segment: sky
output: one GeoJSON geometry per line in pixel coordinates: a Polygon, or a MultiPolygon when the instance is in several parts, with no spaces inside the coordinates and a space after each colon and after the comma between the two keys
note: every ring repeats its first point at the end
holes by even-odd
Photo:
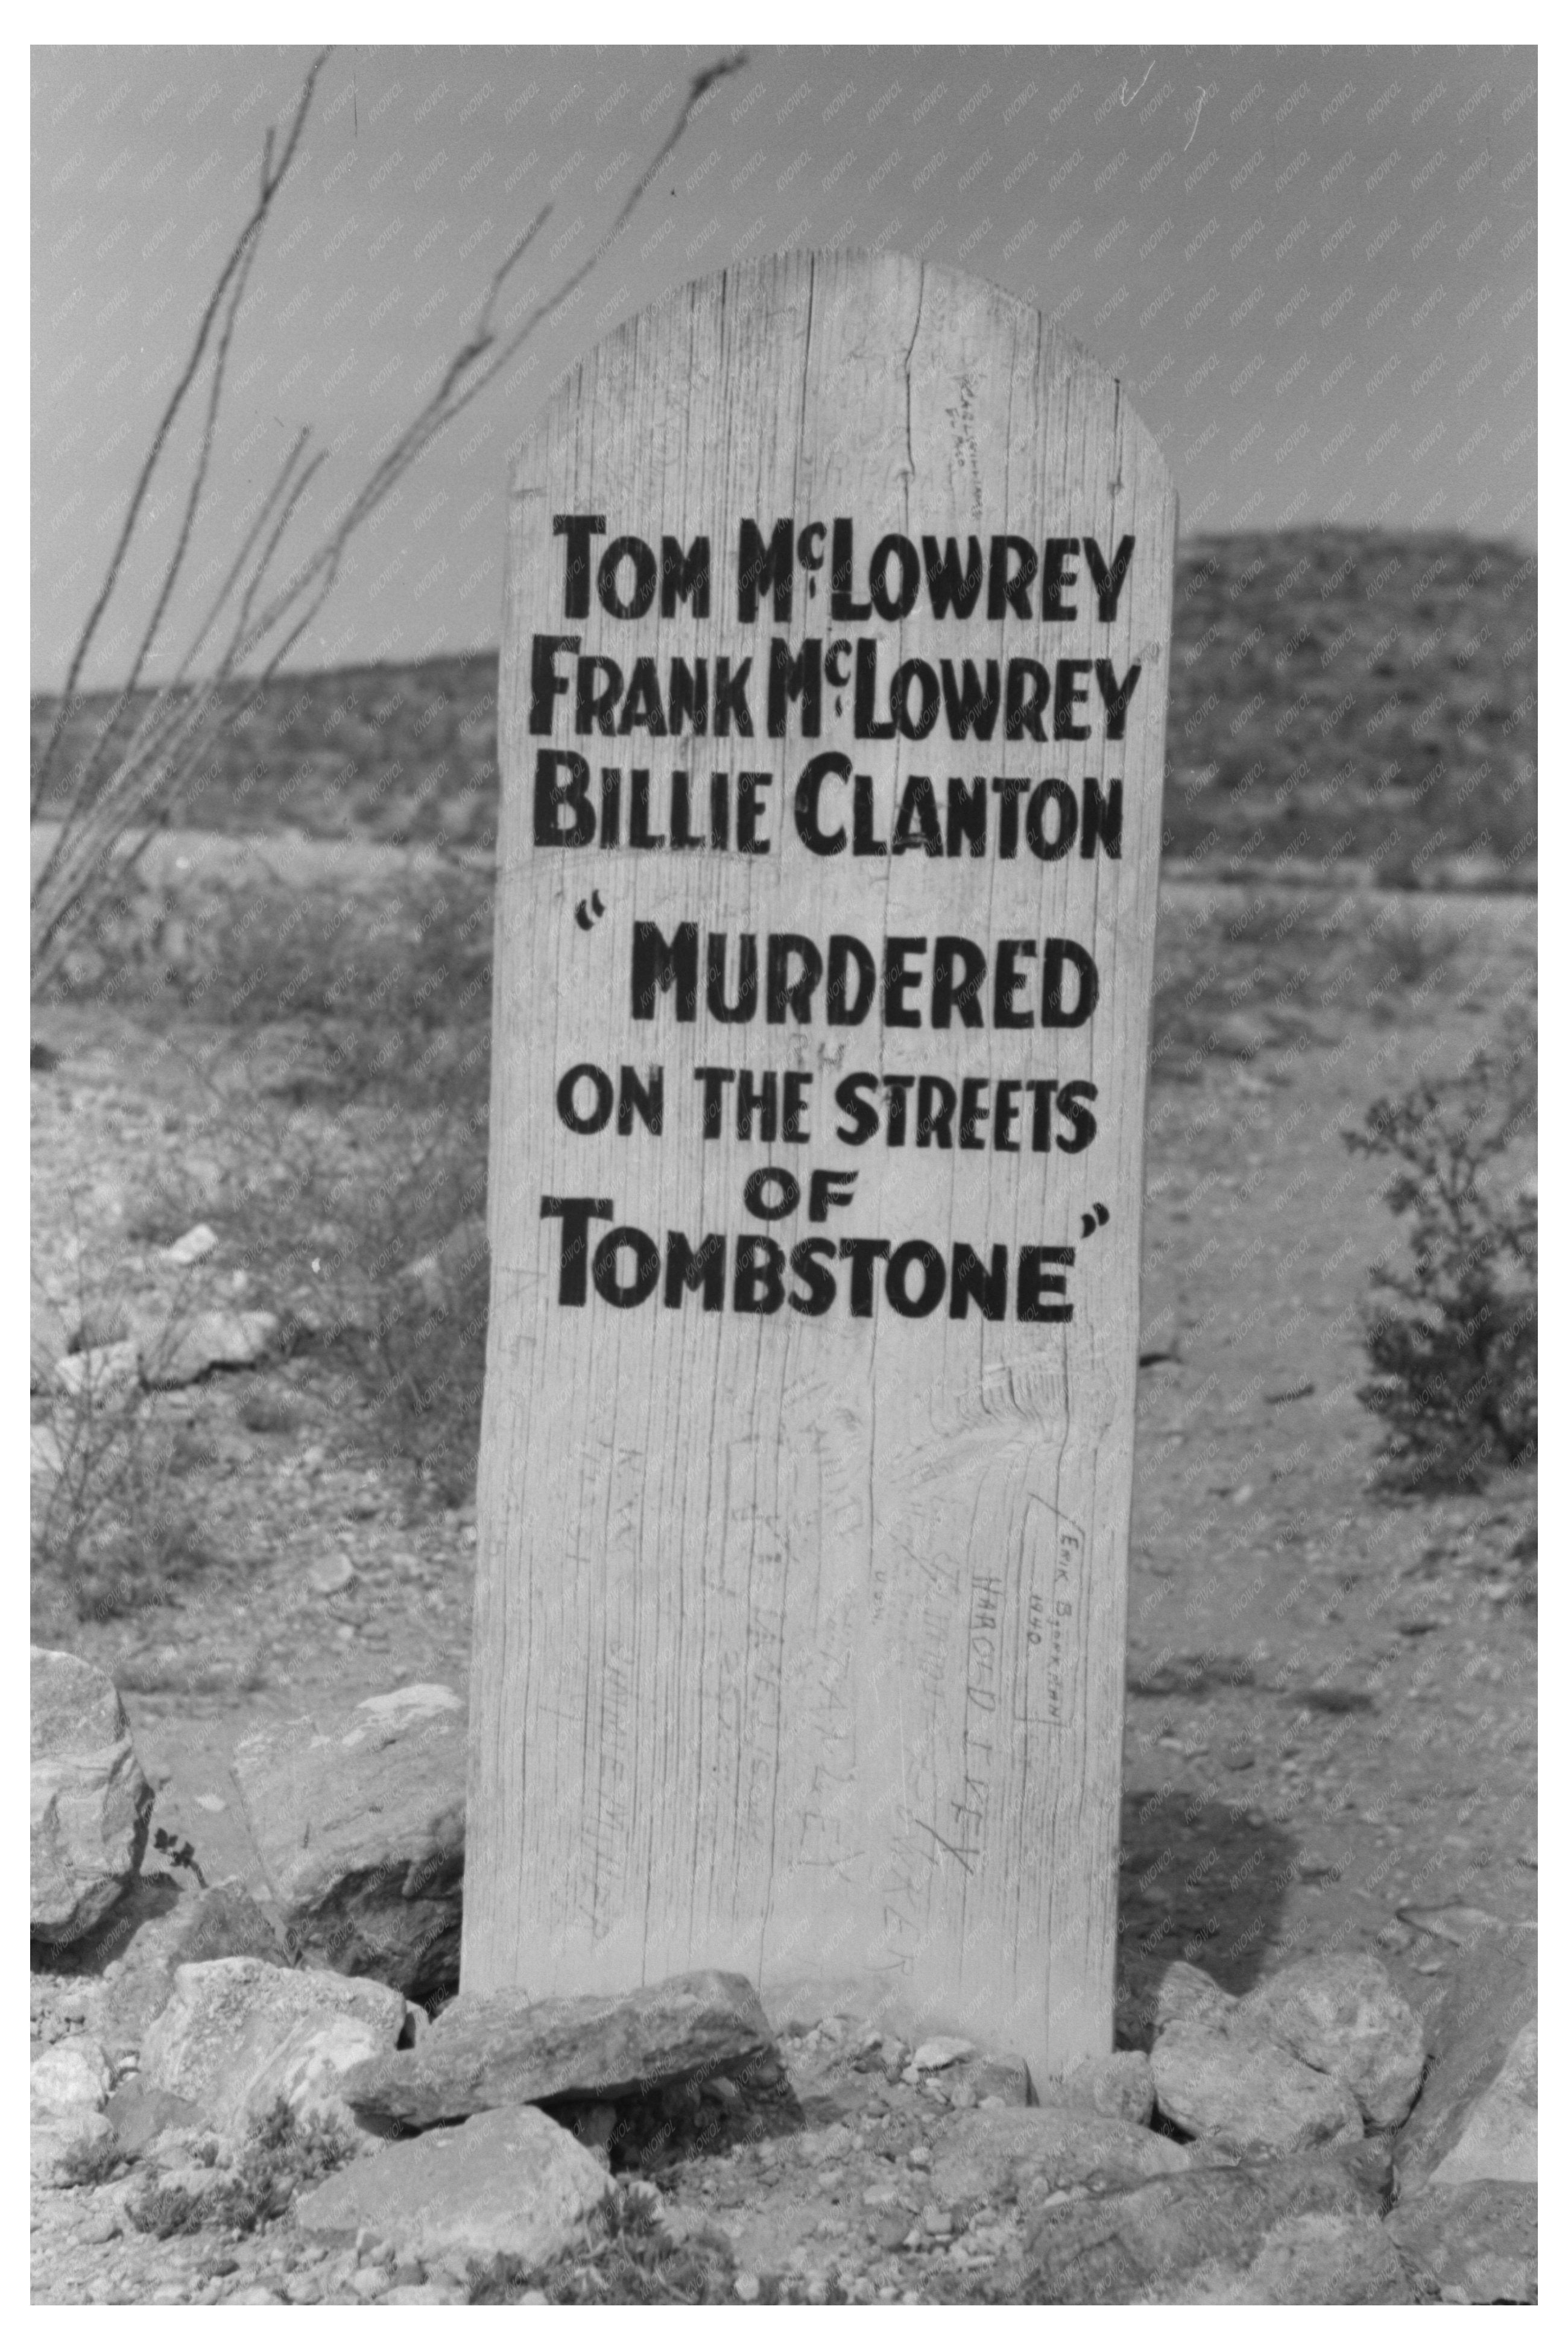
{"type": "MultiPolygon", "coordinates": [[[[679,283],[777,248],[886,247],[988,278],[1037,307],[1119,376],[1176,476],[1184,534],[1333,522],[1535,540],[1536,52],[1532,47],[753,47],[742,70],[718,82],[629,221],[560,311],[416,468],[355,545],[348,572],[288,662],[296,670],[494,646],[500,629],[505,464],[565,369],[596,339],[679,283]]],[[[550,214],[496,307],[504,329],[590,258],[670,127],[692,75],[725,53],[708,47],[344,47],[333,53],[248,285],[202,512],[185,572],[192,588],[230,557],[296,431],[306,423],[331,450],[317,512],[351,489],[471,328],[489,275],[542,205],[550,214]]],[[[32,679],[36,690],[59,686],[213,276],[253,198],[265,126],[286,120],[312,52],[301,48],[35,47],[32,52],[32,679]]],[[[173,466],[101,628],[85,682],[114,682],[146,610],[151,556],[175,527],[185,472],[173,466]]],[[[158,676],[196,605],[180,589],[149,667],[158,676]]],[[[169,450],[188,464],[196,407],[169,450]]]]}

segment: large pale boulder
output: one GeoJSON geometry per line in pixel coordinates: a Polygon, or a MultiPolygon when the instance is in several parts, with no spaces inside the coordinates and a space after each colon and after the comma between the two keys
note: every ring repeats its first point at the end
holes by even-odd
{"type": "Polygon", "coordinates": [[[1344,1952],[1308,1957],[1289,1964],[1243,1997],[1236,2012],[1305,2064],[1341,2081],[1355,2097],[1369,2128],[1394,2127],[1406,2117],[1419,2088],[1427,2053],[1422,2025],[1379,1961],[1368,1953],[1344,1952]]]}
{"type": "Polygon", "coordinates": [[[106,1917],[139,1868],[145,1847],[153,1793],[137,1763],[123,1708],[109,1675],[67,1652],[33,1648],[31,1658],[31,1929],[35,1939],[52,1943],[69,1942],[87,1933],[106,1917]]]}
{"type": "Polygon", "coordinates": [[[425,2128],[483,2110],[566,2097],[615,2100],[640,2090],[727,2074],[770,2046],[772,2030],[753,1986],[738,1974],[707,1971],[671,1978],[620,1995],[529,2000],[520,1991],[457,1998],[419,2038],[414,2047],[356,2070],[345,2082],[344,2094],[361,2117],[425,2128]]]}
{"type": "Polygon", "coordinates": [[[1352,2093],[1337,2079],[1302,2064],[1234,2011],[1179,2018],[1158,2033],[1150,2058],[1154,2086],[1160,2115],[1202,2144],[1208,2153],[1240,2159],[1284,2156],[1322,2145],[1359,2139],[1364,2130],[1361,2112],[1352,2093]]]}
{"type": "Polygon", "coordinates": [[[461,1930],[467,1760],[467,1710],[453,1691],[441,1684],[416,1684],[368,1700],[327,1721],[293,1721],[263,1730],[239,1743],[232,1767],[249,1825],[290,1950],[307,1961],[343,1973],[372,1976],[423,2002],[455,1987],[461,1930]]]}
{"type": "Polygon", "coordinates": [[[534,2267],[541,2266],[576,2241],[586,2221],[614,2192],[607,2170],[566,2130],[530,2105],[474,2115],[459,2127],[431,2132],[343,2168],[300,2198],[294,2216],[302,2234],[335,2244],[352,2244],[365,2230],[407,2261],[489,2261],[503,2253],[534,2267]]]}
{"type": "Polygon", "coordinates": [[[239,2134],[282,2095],[299,2110],[319,2109],[343,2073],[378,2053],[392,2051],[409,2022],[407,2003],[401,1994],[380,1983],[316,1970],[291,1970],[254,1958],[240,1957],[177,1966],[172,1996],[146,2033],[140,2068],[147,2085],[191,2102],[206,2126],[221,2133],[239,2134]]]}

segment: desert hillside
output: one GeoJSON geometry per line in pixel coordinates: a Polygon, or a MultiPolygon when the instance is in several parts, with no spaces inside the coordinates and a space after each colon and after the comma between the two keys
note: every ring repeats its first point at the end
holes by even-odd
{"type": "MultiPolygon", "coordinates": [[[[1191,539],[1179,560],[1168,736],[1166,857],[1210,874],[1281,860],[1355,866],[1384,884],[1533,886],[1535,863],[1537,561],[1516,546],[1453,534],[1407,535],[1318,528],[1191,539]]],[[[496,656],[490,651],[279,677],[236,719],[180,817],[207,830],[273,831],[489,847],[494,839],[496,656]]],[[[34,747],[53,718],[53,699],[34,697],[34,747]]],[[[85,735],[106,704],[93,697],[75,723],[85,735]]]]}

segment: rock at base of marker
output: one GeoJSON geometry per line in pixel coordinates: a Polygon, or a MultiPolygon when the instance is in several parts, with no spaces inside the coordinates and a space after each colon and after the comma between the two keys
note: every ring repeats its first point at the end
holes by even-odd
{"type": "Polygon", "coordinates": [[[395,2047],[408,2018],[402,1995],[379,1983],[319,1970],[292,1970],[246,1956],[178,1966],[172,1997],[146,2033],[141,2063],[146,2084],[192,2102],[211,2128],[239,2134],[281,2096],[298,2112],[348,2117],[335,2101],[341,2076],[369,2057],[395,2047]]]}
{"type": "Polygon", "coordinates": [[[1522,2181],[1535,2177],[1535,2033],[1538,1991],[1535,1926],[1482,1919],[1469,1928],[1459,1958],[1428,2023],[1435,2055],[1416,2106],[1397,2140],[1396,2157],[1402,2202],[1430,2179],[1457,2183],[1481,2176],[1522,2181]]]}
{"type": "Polygon", "coordinates": [[[1386,2223],[1410,2272],[1444,2300],[1471,2303],[1534,2303],[1538,2298],[1538,2190],[1534,2185],[1505,2180],[1478,2179],[1452,2185],[1428,2184],[1397,2205],[1386,2223]]]}
{"type": "Polygon", "coordinates": [[[1289,2158],[1247,2168],[1210,2168],[1042,2210],[1031,2228],[1022,2271],[1024,2298],[1052,2304],[1408,2303],[1417,2298],[1380,2216],[1389,2162],[1385,2151],[1364,2146],[1289,2158]]]}
{"type": "Polygon", "coordinates": [[[164,1873],[140,1877],[104,1924],[72,1950],[72,1961],[84,1973],[103,1979],[94,2004],[94,2028],[112,2056],[139,2049],[148,2028],[171,1998],[177,1967],[222,1958],[254,1957],[281,1966],[286,1957],[270,1920],[238,1883],[190,1888],[164,1873]]]}
{"type": "Polygon", "coordinates": [[[1421,2023],[1378,1960],[1369,1953],[1345,1952],[1308,1957],[1289,1964],[1241,2000],[1239,2013],[1257,2022],[1272,2040],[1309,2065],[1341,2081],[1355,2097],[1369,2128],[1393,2127],[1404,2120],[1420,2086],[1427,2050],[1421,2023]]]}
{"type": "Polygon", "coordinates": [[[1324,2145],[1349,2143],[1364,2135],[1361,2107],[1348,2087],[1331,2074],[1312,2069],[1270,2035],[1244,2002],[1235,1999],[1197,1968],[1177,1961],[1159,1985],[1151,2070],[1160,2116],[1199,2142],[1210,2155],[1237,2159],[1282,2158],[1324,2145]]]}
{"type": "Polygon", "coordinates": [[[301,2198],[295,2215],[302,2233],[332,2243],[354,2243],[363,2229],[393,2246],[401,2260],[431,2262],[453,2254],[484,2262],[504,2254],[536,2268],[570,2246],[586,2220],[614,2191],[607,2169],[565,2129],[530,2105],[478,2113],[455,2128],[430,2132],[342,2169],[301,2198]]]}
{"type": "Polygon", "coordinates": [[[996,2201],[1034,2203],[1055,2190],[1078,2187],[1121,2188],[1158,2176],[1185,2172],[1193,2159],[1189,2150],[1172,2139],[1127,2121],[1089,2111],[1045,2106],[976,2110],[955,2117],[936,2146],[929,2178],[930,2197],[940,2206],[996,2201]]]}
{"type": "Polygon", "coordinates": [[[1096,2059],[1086,2059],[1064,2075],[1049,2078],[1040,2088],[1041,2104],[1092,2112],[1142,2126],[1152,2119],[1155,2099],[1152,2070],[1148,2055],[1141,2050],[1125,2050],[1096,2059]]]}
{"type": "Polygon", "coordinates": [[[239,1743],[233,1766],[244,1810],[290,1950],[308,1962],[384,1981],[423,2002],[455,1987],[461,1931],[467,1760],[467,1713],[461,1699],[442,1684],[410,1685],[368,1700],[328,1720],[289,1722],[259,1731],[239,1743]]]}
{"type": "Polygon", "coordinates": [[[461,1997],[444,2010],[414,2046],[356,2071],[344,2089],[360,2117],[426,2128],[488,2109],[565,2097],[613,2100],[652,2086],[668,2086],[732,2071],[771,2045],[772,2030],[753,1986],[741,1975],[711,1970],[675,1977],[619,1995],[528,2001],[520,1991],[461,1997]]]}

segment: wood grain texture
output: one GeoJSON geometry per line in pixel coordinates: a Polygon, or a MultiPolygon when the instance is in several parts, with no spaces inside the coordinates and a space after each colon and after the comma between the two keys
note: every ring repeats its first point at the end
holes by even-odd
{"type": "Polygon", "coordinates": [[[491,1184],[493,1290],[480,1496],[463,1990],[611,1991],[695,1967],[735,1968],[761,1984],[815,1970],[884,1981],[914,2013],[1024,2054],[1038,2078],[1110,2046],[1144,1114],[1176,514],[1166,467],[1113,380],[1026,307],[987,285],[891,255],[787,254],[680,288],[585,356],[527,444],[513,477],[501,696],[502,776],[491,1184]],[[1074,939],[1096,960],[1100,1001],[1086,1024],[1057,1030],[858,1025],[677,1023],[669,995],[647,1023],[629,1018],[629,946],[636,920],[726,933],[885,936],[1074,939]],[[1074,1245],[1070,1324],[845,1311],[803,1315],[557,1301],[562,1225],[540,1217],[542,1195],[613,1197],[616,1219],[650,1233],[925,1237],[939,1245],[1074,1245]],[[691,771],[699,810],[711,768],[770,770],[768,856],[535,847],[528,662],[537,631],[580,635],[584,653],[753,657],[753,739],[576,741],[564,695],[548,742],[649,772],[657,810],[674,766],[691,771]],[[759,708],[772,636],[876,636],[882,661],[1085,658],[1143,665],[1123,741],[1054,742],[857,741],[829,691],[820,741],[765,740],[759,708]],[[1082,570],[1074,621],[936,618],[924,593],[906,619],[835,626],[797,568],[791,625],[735,616],[740,521],[855,518],[857,582],[884,533],[1137,542],[1115,621],[1102,623],[1082,570]],[[812,856],[789,820],[796,776],[826,747],[872,775],[883,839],[909,775],[1042,777],[1123,779],[1121,857],[996,855],[970,858],[812,856]],[[1073,1155],[1016,1151],[843,1144],[832,1089],[851,1071],[1092,1081],[1099,1133],[1073,1155]],[[711,618],[563,620],[563,545],[553,515],[603,513],[609,534],[711,540],[711,618]],[[813,1076],[808,1145],[701,1139],[693,1069],[709,1063],[813,1076]],[[663,1065],[666,1130],[573,1135],[555,1108],[566,1067],[663,1065]],[[853,1206],[765,1225],[741,1205],[746,1176],[763,1164],[855,1169],[853,1206]],[[573,910],[596,888],[606,912],[585,931],[573,910]]]}

